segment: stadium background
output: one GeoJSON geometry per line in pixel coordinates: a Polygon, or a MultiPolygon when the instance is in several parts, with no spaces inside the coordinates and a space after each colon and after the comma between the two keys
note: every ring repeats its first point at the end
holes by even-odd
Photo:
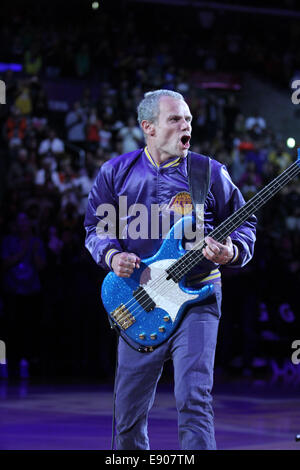
{"type": "MultiPolygon", "coordinates": [[[[30,376],[34,379],[57,378],[108,380],[113,379],[115,358],[115,335],[110,330],[100,299],[100,284],[106,273],[96,266],[84,246],[83,218],[88,192],[101,165],[113,156],[140,146],[144,142],[136,124],[135,108],[145,91],[157,88],[168,88],[182,91],[193,113],[192,150],[210,155],[227,165],[230,174],[247,199],[295,160],[299,133],[299,107],[291,102],[292,82],[300,76],[299,28],[300,11],[295,1],[271,2],[247,1],[248,9],[236,2],[187,2],[99,1],[98,8],[90,1],[16,2],[4,5],[5,19],[0,34],[0,77],[6,84],[6,104],[0,106],[1,215],[0,220],[2,283],[0,294],[0,340],[6,340],[9,378],[19,377],[19,358],[28,356],[30,376]],[[38,286],[33,296],[30,284],[20,303],[15,302],[18,285],[9,283],[7,261],[11,241],[19,230],[27,230],[30,225],[36,238],[35,252],[39,261],[38,286]],[[12,348],[6,339],[12,318],[16,334],[12,348]]],[[[300,277],[300,186],[297,178],[258,213],[258,238],[254,260],[242,270],[223,269],[224,294],[223,309],[216,360],[216,375],[225,379],[249,377],[261,380],[280,380],[299,384],[299,370],[291,363],[292,342],[299,338],[299,309],[298,288],[300,277]]],[[[172,370],[168,364],[163,379],[170,380],[172,370]]]]}

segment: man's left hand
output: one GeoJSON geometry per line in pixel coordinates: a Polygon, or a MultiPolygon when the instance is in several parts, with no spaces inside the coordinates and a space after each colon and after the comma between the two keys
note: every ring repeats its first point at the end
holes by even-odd
{"type": "Polygon", "coordinates": [[[203,255],[209,260],[217,264],[223,265],[229,263],[233,259],[234,255],[234,249],[231,238],[227,237],[223,244],[219,242],[208,236],[205,238],[206,246],[202,251],[203,255]]]}

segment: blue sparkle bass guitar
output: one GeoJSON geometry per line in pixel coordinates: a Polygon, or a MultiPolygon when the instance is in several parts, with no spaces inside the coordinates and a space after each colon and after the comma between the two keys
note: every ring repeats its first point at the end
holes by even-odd
{"type": "MultiPolygon", "coordinates": [[[[138,350],[142,352],[150,352],[169,338],[177,328],[184,314],[187,305],[203,300],[213,294],[213,285],[209,284],[197,290],[185,286],[185,276],[205,258],[201,251],[205,246],[204,239],[191,250],[185,251],[181,241],[174,235],[178,233],[178,224],[187,224],[186,227],[191,224],[193,219],[189,216],[181,219],[173,226],[168,235],[164,240],[158,252],[152,257],[142,260],[139,269],[135,269],[130,278],[120,278],[112,271],[106,276],[102,284],[102,298],[103,304],[108,313],[111,325],[116,328],[123,338],[136,345],[138,350]]],[[[283,172],[223,222],[209,234],[214,239],[221,242],[242,224],[300,172],[300,149],[298,149],[298,159],[283,172]]]]}

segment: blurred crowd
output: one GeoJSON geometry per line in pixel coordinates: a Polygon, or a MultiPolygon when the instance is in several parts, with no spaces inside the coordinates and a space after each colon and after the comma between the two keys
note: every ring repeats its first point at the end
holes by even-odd
{"type": "MultiPolygon", "coordinates": [[[[288,148],[273,131],[271,122],[266,122],[259,111],[250,116],[244,115],[239,103],[239,93],[235,91],[199,90],[190,78],[196,56],[198,68],[212,72],[222,69],[245,71],[248,67],[253,70],[275,79],[280,61],[285,64],[278,84],[290,79],[297,63],[297,52],[292,50],[269,55],[271,38],[276,44],[275,34],[262,43],[259,34],[244,42],[245,31],[237,27],[230,33],[230,27],[215,34],[215,27],[220,20],[214,13],[203,12],[190,19],[190,34],[180,30],[173,42],[169,35],[173,25],[171,20],[165,23],[155,14],[156,26],[149,39],[140,21],[139,8],[122,22],[118,16],[105,13],[74,31],[58,23],[52,24],[45,30],[30,17],[15,16],[11,26],[3,27],[1,45],[4,61],[23,63],[23,73],[8,71],[0,77],[6,82],[7,104],[1,111],[2,168],[5,172],[5,184],[2,190],[0,225],[2,272],[0,312],[0,327],[9,340],[12,370],[17,371],[19,360],[24,357],[30,360],[31,369],[37,374],[94,374],[104,377],[112,374],[113,339],[109,339],[106,317],[101,313],[100,284],[105,273],[96,266],[85,249],[83,222],[88,194],[99,169],[106,160],[144,146],[143,134],[137,124],[135,110],[145,91],[157,88],[174,89],[184,94],[193,115],[192,151],[212,156],[226,165],[232,178],[247,200],[295,160],[295,151],[288,148]],[[57,121],[51,110],[43,81],[58,78],[68,81],[69,76],[83,80],[86,85],[81,97],[57,121]],[[89,85],[90,76],[99,78],[98,96],[93,98],[89,85]],[[245,63],[245,47],[250,61],[245,63]]],[[[278,195],[259,213],[258,240],[255,258],[247,268],[238,273],[227,270],[224,274],[224,336],[221,342],[220,362],[226,367],[236,352],[232,348],[232,336],[235,332],[243,367],[250,368],[255,355],[262,354],[261,346],[262,334],[279,341],[288,336],[287,322],[276,313],[281,304],[288,302],[291,310],[297,309],[296,286],[300,277],[300,194],[299,181],[295,180],[278,195]],[[262,304],[268,306],[268,315],[261,316],[262,304]]],[[[300,34],[292,28],[290,38],[300,34]]]]}
{"type": "MultiPolygon", "coordinates": [[[[43,73],[47,77],[75,77],[84,78],[96,76],[102,81],[107,81],[117,88],[124,80],[129,82],[130,90],[140,81],[147,88],[155,88],[163,81],[171,85],[180,80],[179,75],[186,70],[219,71],[253,71],[279,85],[287,85],[293,76],[300,68],[298,18],[291,15],[284,20],[278,15],[260,15],[253,13],[242,13],[232,10],[193,8],[192,3],[187,7],[151,4],[118,0],[111,4],[103,2],[95,12],[85,0],[61,3],[56,0],[50,4],[30,1],[18,9],[13,6],[6,5],[7,12],[5,24],[1,29],[0,54],[4,62],[23,63],[26,75],[37,75],[43,73]]],[[[280,1],[280,8],[293,8],[294,0],[280,1]]]]}

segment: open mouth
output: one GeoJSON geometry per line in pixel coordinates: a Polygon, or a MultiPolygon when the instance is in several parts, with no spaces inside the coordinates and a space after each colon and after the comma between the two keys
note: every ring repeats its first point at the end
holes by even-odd
{"type": "Polygon", "coordinates": [[[180,138],[182,139],[180,139],[182,144],[184,148],[189,148],[190,144],[189,145],[190,140],[190,136],[189,135],[185,135],[180,138]]]}

